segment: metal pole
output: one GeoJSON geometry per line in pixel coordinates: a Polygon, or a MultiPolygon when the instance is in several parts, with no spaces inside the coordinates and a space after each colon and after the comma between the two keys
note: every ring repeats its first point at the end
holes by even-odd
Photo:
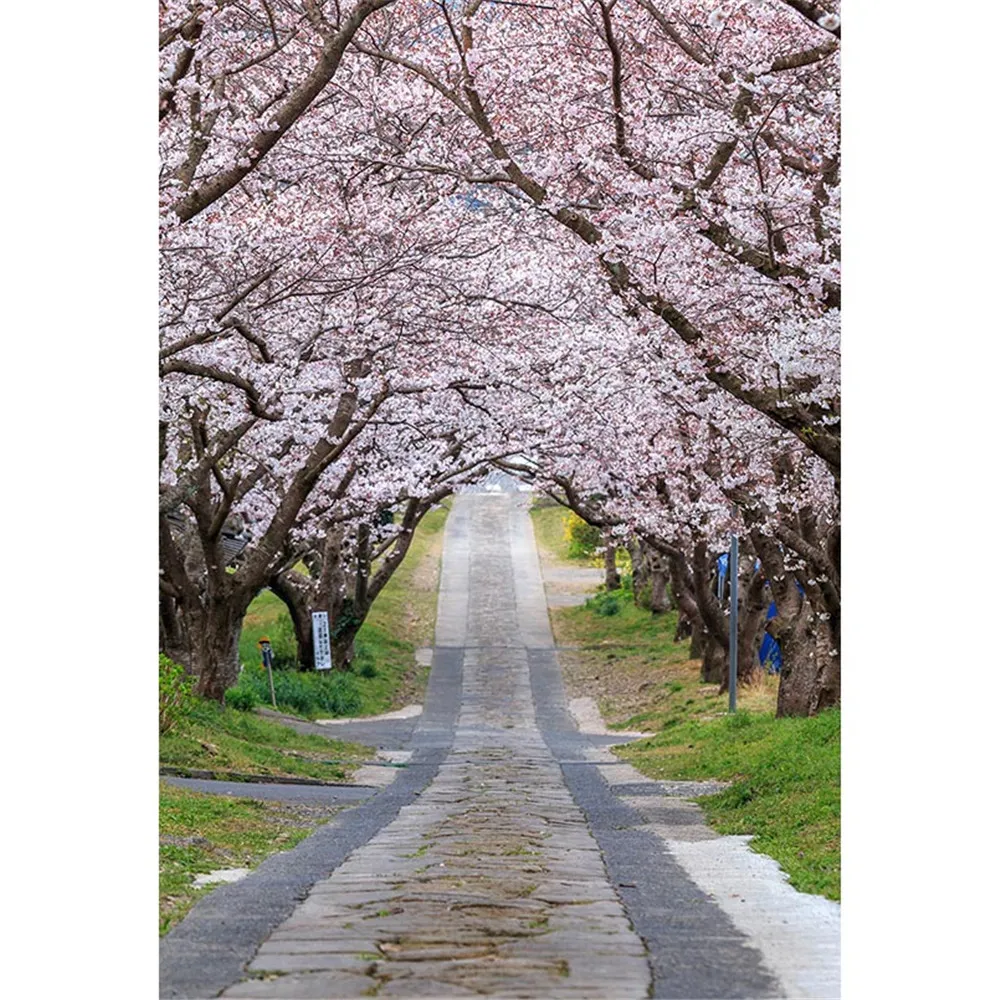
{"type": "Polygon", "coordinates": [[[273,681],[272,668],[272,652],[269,646],[263,652],[263,656],[267,671],[272,701],[272,707],[277,708],[273,681]]]}
{"type": "Polygon", "coordinates": [[[731,545],[729,557],[730,597],[730,623],[729,636],[730,656],[729,679],[729,712],[736,712],[736,694],[738,651],[738,572],[739,550],[738,536],[734,533],[731,537],[731,545]]]}

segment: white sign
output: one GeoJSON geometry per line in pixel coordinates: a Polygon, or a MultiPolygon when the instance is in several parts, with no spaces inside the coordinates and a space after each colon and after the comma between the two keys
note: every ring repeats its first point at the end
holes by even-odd
{"type": "Polygon", "coordinates": [[[328,613],[324,611],[312,612],[312,628],[314,651],[314,663],[316,671],[325,670],[330,670],[332,666],[329,624],[328,613]]]}

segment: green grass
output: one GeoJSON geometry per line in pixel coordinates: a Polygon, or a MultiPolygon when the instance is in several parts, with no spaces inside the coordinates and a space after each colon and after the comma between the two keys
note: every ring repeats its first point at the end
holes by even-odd
{"type": "MultiPolygon", "coordinates": [[[[378,596],[355,641],[355,661],[350,672],[324,676],[309,672],[275,670],[276,695],[279,709],[310,718],[378,714],[392,709],[402,697],[422,693],[428,671],[415,665],[415,649],[432,641],[437,598],[436,573],[427,572],[431,549],[438,546],[449,508],[447,503],[425,515],[415,533],[406,557],[378,596]]],[[[254,599],[245,617],[239,643],[241,663],[245,665],[242,687],[251,686],[260,694],[259,702],[270,705],[270,695],[264,671],[259,666],[258,640],[265,634],[271,640],[277,665],[294,665],[297,649],[287,608],[272,592],[265,590],[254,599]]]]}
{"type": "Polygon", "coordinates": [[[269,855],[293,847],[329,817],[330,811],[275,802],[262,802],[189,792],[160,782],[160,935],[164,934],[187,913],[198,897],[209,891],[211,887],[197,889],[191,884],[195,875],[223,868],[253,868],[269,855]]]}
{"type": "Polygon", "coordinates": [[[628,594],[618,590],[619,614],[598,614],[597,604],[553,610],[553,623],[560,645],[577,644],[578,650],[561,656],[569,679],[576,677],[597,700],[611,727],[644,730],[658,735],[614,751],[650,778],[683,780],[711,779],[732,781],[727,791],[698,799],[711,826],[722,834],[752,834],[751,848],[777,860],[796,889],[840,900],[840,710],[830,710],[812,718],[775,718],[777,677],[769,676],[738,692],[739,713],[728,716],[728,695],[701,681],[698,663],[689,659],[689,642],[673,642],[676,612],[657,616],[635,606],[628,594]]]}
{"type": "Polygon", "coordinates": [[[190,713],[181,719],[173,730],[160,737],[160,764],[197,770],[230,771],[265,776],[293,776],[335,781],[347,781],[351,768],[348,762],[368,759],[373,752],[370,748],[317,735],[302,735],[288,727],[252,714],[221,706],[211,701],[199,699],[190,713]]]}
{"type": "Polygon", "coordinates": [[[261,663],[258,640],[265,635],[271,641],[275,665],[292,667],[296,664],[297,646],[291,620],[284,603],[271,590],[265,589],[258,594],[249,607],[244,619],[239,641],[239,661],[245,666],[261,663]]]}
{"type": "MultiPolygon", "coordinates": [[[[350,671],[302,672],[295,669],[274,669],[273,677],[277,709],[309,718],[331,718],[361,714],[371,686],[369,680],[350,671]]],[[[226,703],[236,708],[248,710],[260,705],[271,707],[270,684],[265,669],[258,664],[244,669],[236,686],[226,691],[226,703]]]]}
{"type": "Polygon", "coordinates": [[[612,645],[638,651],[659,657],[668,656],[672,658],[689,659],[689,641],[674,642],[673,637],[676,626],[676,612],[655,615],[635,604],[631,591],[619,589],[611,592],[602,592],[585,605],[563,609],[566,613],[564,617],[578,642],[591,645],[612,645]],[[610,598],[616,600],[619,611],[613,615],[601,615],[600,610],[602,601],[610,598]]]}
{"type": "Polygon", "coordinates": [[[668,721],[666,729],[653,738],[621,749],[617,752],[649,777],[686,780],[711,778],[733,780],[731,787],[719,794],[698,799],[713,827],[723,834],[753,834],[750,847],[777,860],[797,889],[840,900],[840,711],[834,708],[812,718],[777,718],[761,713],[741,712],[711,720],[668,721]]]}

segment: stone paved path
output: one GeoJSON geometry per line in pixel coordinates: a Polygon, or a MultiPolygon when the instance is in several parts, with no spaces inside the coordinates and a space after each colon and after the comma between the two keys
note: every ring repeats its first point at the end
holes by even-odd
{"type": "Polygon", "coordinates": [[[651,979],[644,948],[609,881],[600,852],[536,724],[526,649],[552,645],[534,550],[522,533],[508,530],[511,516],[526,516],[503,495],[458,499],[473,518],[469,532],[455,532],[445,550],[437,646],[464,648],[461,710],[452,748],[429,787],[313,891],[261,947],[249,969],[266,978],[248,980],[225,991],[225,997],[499,996],[522,997],[646,997],[651,979]]]}

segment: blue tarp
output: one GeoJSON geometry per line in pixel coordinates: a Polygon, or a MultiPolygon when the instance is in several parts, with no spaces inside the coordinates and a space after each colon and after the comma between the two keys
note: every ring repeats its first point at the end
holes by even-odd
{"type": "MultiPolygon", "coordinates": [[[[759,652],[759,659],[761,666],[766,668],[771,673],[780,673],[782,662],[780,644],[769,633],[765,632],[761,644],[759,652]]],[[[778,614],[776,603],[772,601],[767,612],[767,621],[772,620],[778,614]]]]}
{"type": "MultiPolygon", "coordinates": [[[[759,650],[759,662],[769,673],[780,673],[782,661],[780,645],[774,637],[765,631],[759,650]]],[[[728,572],[728,553],[724,553],[717,557],[718,584],[717,595],[722,600],[723,588],[728,572]]],[[[777,608],[776,603],[772,601],[768,609],[766,621],[770,621],[777,616],[777,608]]],[[[804,590],[797,580],[795,582],[800,594],[804,594],[804,590]]],[[[761,567],[758,559],[755,565],[755,571],[761,567]]]]}
{"type": "Polygon", "coordinates": [[[765,632],[762,639],[759,654],[759,661],[762,667],[766,669],[769,673],[780,673],[782,662],[780,644],[769,633],[765,632]]]}

